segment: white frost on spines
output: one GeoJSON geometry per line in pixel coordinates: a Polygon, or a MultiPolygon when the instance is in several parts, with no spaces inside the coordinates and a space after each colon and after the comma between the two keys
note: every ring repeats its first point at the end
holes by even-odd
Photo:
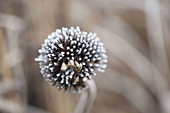
{"type": "Polygon", "coordinates": [[[64,48],[62,44],[57,45],[62,49],[64,48]]]}
{"type": "MultiPolygon", "coordinates": [[[[75,79],[75,71],[67,70],[63,73],[62,71],[62,73],[58,70],[56,74],[55,73],[56,68],[55,67],[60,65],[62,64],[58,62],[64,58],[68,60],[75,60],[81,64],[83,69],[79,72],[79,76],[82,77],[83,81],[88,78],[91,78],[92,75],[96,76],[95,70],[103,72],[107,66],[106,64],[107,62],[107,57],[105,48],[103,47],[104,45],[97,36],[97,34],[95,33],[88,33],[84,31],[80,31],[79,27],[74,28],[72,27],[68,29],[68,28],[63,27],[62,29],[58,29],[54,32],[49,35],[48,35],[47,39],[44,40],[44,44],[42,44],[42,48],[38,51],[40,55],[34,60],[40,62],[39,64],[41,69],[41,72],[46,80],[50,82],[51,84],[56,86],[60,89],[64,88],[69,90],[72,91],[76,91],[74,90],[80,91],[81,88],[82,90],[82,86],[76,86],[76,82],[72,79],[75,79]],[[70,79],[71,80],[75,82],[72,84],[69,83],[70,79]],[[67,43],[67,46],[63,45],[67,43]],[[78,57],[76,59],[76,56],[80,56],[78,57]],[[85,67],[88,66],[87,68],[85,67]]],[[[80,78],[75,80],[78,80],[82,78],[80,78]]]]}

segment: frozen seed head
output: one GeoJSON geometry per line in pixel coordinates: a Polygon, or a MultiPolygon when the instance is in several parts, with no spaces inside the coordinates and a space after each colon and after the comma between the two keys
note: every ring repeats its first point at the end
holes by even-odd
{"type": "Polygon", "coordinates": [[[46,80],[51,84],[55,86],[59,89],[64,89],[65,91],[80,92],[85,86],[85,81],[89,79],[91,79],[92,76],[96,75],[95,70],[103,72],[105,71],[107,61],[107,57],[105,47],[104,49],[103,44],[97,36],[96,33],[88,33],[80,30],[79,26],[75,28],[71,27],[72,28],[66,28],[58,29],[54,32],[49,35],[47,39],[46,38],[43,45],[42,43],[42,48],[38,51],[40,55],[34,60],[39,62],[40,71],[45,79],[46,80]]]}

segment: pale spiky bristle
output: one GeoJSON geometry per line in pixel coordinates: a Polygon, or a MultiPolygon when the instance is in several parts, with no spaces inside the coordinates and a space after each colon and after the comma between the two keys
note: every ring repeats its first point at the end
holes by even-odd
{"type": "Polygon", "coordinates": [[[101,43],[99,38],[97,37],[96,33],[89,33],[82,31],[81,32],[79,27],[74,28],[72,26],[70,29],[66,28],[58,29],[54,32],[49,35],[47,39],[46,38],[43,45],[42,43],[42,48],[38,50],[40,55],[34,60],[38,61],[40,66],[41,72],[44,77],[47,81],[53,85],[57,86],[59,89],[63,89],[66,91],[72,91],[77,92],[81,91],[81,89],[85,87],[85,83],[84,85],[85,80],[86,80],[90,79],[92,75],[96,75],[95,70],[101,71],[102,72],[105,70],[106,66],[107,59],[106,52],[105,48],[103,47],[103,43],[101,43]]]}

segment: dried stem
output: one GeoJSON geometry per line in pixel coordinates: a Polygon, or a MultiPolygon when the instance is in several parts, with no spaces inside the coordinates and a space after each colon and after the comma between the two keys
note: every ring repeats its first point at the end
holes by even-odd
{"type": "Polygon", "coordinates": [[[87,88],[86,91],[85,89],[83,93],[82,91],[82,94],[80,98],[74,113],[89,113],[90,110],[94,102],[96,95],[97,90],[96,85],[93,79],[89,80],[87,80],[86,84],[87,88]]]}

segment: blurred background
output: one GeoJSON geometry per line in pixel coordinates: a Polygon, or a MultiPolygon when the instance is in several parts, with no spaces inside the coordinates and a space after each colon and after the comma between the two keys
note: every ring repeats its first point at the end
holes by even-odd
{"type": "Polygon", "coordinates": [[[34,61],[34,58],[38,56],[38,50],[46,37],[50,33],[61,27],[72,27],[80,26],[81,30],[96,32],[104,43],[109,57],[108,61],[108,66],[105,73],[97,73],[97,76],[94,78],[97,85],[98,91],[91,113],[170,113],[170,66],[169,68],[170,60],[170,1],[168,0],[0,0],[0,113],[71,113],[73,112],[80,95],[76,94],[64,93],[49,85],[43,78],[39,71],[38,63],[34,61]]]}

